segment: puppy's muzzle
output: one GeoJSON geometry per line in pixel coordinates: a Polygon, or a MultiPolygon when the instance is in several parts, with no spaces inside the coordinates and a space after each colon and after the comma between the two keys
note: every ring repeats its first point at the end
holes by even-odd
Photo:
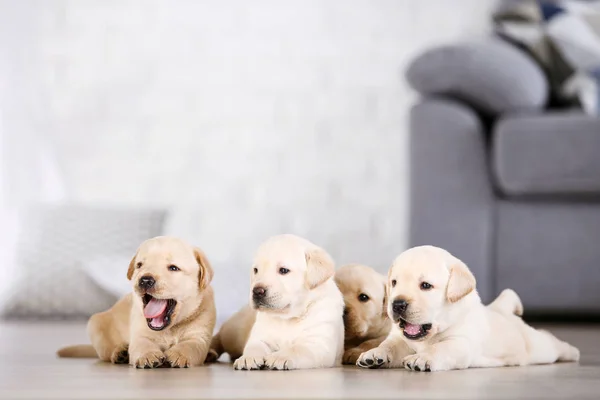
{"type": "Polygon", "coordinates": [[[254,304],[257,308],[261,308],[265,307],[270,308],[268,290],[264,286],[256,285],[252,290],[252,300],[254,304]]]}
{"type": "Polygon", "coordinates": [[[138,284],[139,288],[145,291],[148,291],[149,289],[153,288],[156,282],[154,278],[153,277],[149,275],[145,275],[140,278],[138,284]]]}
{"type": "Polygon", "coordinates": [[[402,299],[397,299],[393,301],[392,306],[392,311],[395,316],[404,316],[409,305],[409,304],[406,300],[402,299]]]}
{"type": "Polygon", "coordinates": [[[261,286],[255,286],[252,291],[253,293],[253,299],[256,301],[260,301],[264,299],[267,295],[267,289],[261,286]]]}

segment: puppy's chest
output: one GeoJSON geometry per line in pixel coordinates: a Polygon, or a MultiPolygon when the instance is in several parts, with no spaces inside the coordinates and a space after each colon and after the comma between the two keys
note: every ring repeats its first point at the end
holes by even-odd
{"type": "Polygon", "coordinates": [[[429,346],[431,345],[425,342],[417,342],[409,340],[405,340],[405,343],[416,353],[418,353],[425,352],[429,346]]]}
{"type": "Polygon", "coordinates": [[[298,323],[291,321],[271,321],[263,326],[266,341],[273,352],[276,351],[283,347],[287,347],[301,341],[303,341],[310,337],[316,336],[321,336],[326,332],[322,332],[327,328],[327,324],[318,325],[302,323],[298,323]]]}
{"type": "Polygon", "coordinates": [[[167,350],[181,342],[183,340],[182,335],[178,334],[178,332],[156,332],[156,335],[152,338],[153,342],[157,344],[161,348],[162,352],[167,350]]]}

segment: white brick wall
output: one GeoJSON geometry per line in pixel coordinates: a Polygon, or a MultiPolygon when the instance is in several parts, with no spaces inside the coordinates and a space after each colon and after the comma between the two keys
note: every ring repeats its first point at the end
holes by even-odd
{"type": "MultiPolygon", "coordinates": [[[[432,44],[485,33],[491,0],[211,0],[201,1],[65,0],[39,1],[2,1],[4,55],[8,54],[3,101],[11,115],[5,128],[46,138],[56,147],[72,198],[82,201],[166,205],[175,210],[168,232],[186,237],[205,248],[218,269],[247,267],[254,247],[267,236],[281,232],[293,232],[307,237],[327,248],[339,262],[364,262],[385,270],[393,257],[404,248],[407,214],[406,111],[413,99],[402,79],[403,68],[414,54],[432,44]],[[5,92],[20,91],[16,100],[5,92]]],[[[238,286],[245,296],[247,281],[245,268],[238,286]]]]}

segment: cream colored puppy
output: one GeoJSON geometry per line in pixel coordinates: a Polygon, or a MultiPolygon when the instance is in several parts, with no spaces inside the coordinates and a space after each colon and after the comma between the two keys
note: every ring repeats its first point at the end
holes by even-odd
{"type": "Polygon", "coordinates": [[[343,313],[344,302],[341,294],[333,279],[335,265],[329,254],[309,241],[290,234],[271,237],[260,246],[255,256],[252,274],[250,304],[257,311],[256,318],[241,357],[234,362],[235,370],[249,370],[262,369],[285,370],[334,367],[340,365],[343,351],[344,336],[343,313]]]}
{"type": "Polygon", "coordinates": [[[520,366],[532,364],[545,364],[560,361],[576,361],[580,358],[578,349],[558,339],[548,332],[535,329],[529,326],[517,315],[521,307],[519,299],[513,291],[506,291],[488,307],[483,306],[477,292],[475,278],[465,264],[445,250],[431,246],[421,246],[407,250],[395,259],[388,277],[388,314],[394,322],[392,330],[387,338],[380,346],[361,355],[357,364],[364,368],[389,367],[403,367],[416,371],[438,371],[476,367],[520,366]]]}
{"type": "Polygon", "coordinates": [[[345,364],[356,364],[357,359],[363,352],[378,347],[387,336],[391,328],[391,320],[387,317],[385,291],[386,277],[368,266],[357,264],[351,264],[339,268],[335,274],[335,281],[343,295],[345,304],[344,313],[345,337],[345,349],[342,361],[345,364]]]}
{"type": "Polygon", "coordinates": [[[117,364],[128,363],[138,368],[154,368],[163,365],[186,368],[203,364],[209,348],[216,317],[213,291],[210,285],[213,275],[211,265],[202,251],[177,238],[162,236],[143,241],[129,265],[126,277],[132,282],[133,292],[123,297],[109,310],[95,314],[90,318],[87,328],[92,344],[66,347],[58,351],[59,357],[95,357],[117,364]]]}

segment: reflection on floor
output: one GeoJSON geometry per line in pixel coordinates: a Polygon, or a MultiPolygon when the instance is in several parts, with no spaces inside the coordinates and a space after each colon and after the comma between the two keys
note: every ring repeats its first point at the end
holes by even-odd
{"type": "Polygon", "coordinates": [[[600,399],[600,325],[578,325],[542,326],[579,347],[582,353],[580,364],[561,364],[516,368],[480,369],[434,373],[420,373],[401,370],[364,370],[354,367],[301,371],[233,371],[230,364],[226,363],[190,369],[136,370],[127,366],[115,366],[88,359],[56,359],[55,350],[62,345],[87,342],[84,323],[53,324],[27,323],[5,323],[0,326],[0,355],[3,361],[0,377],[0,399],[25,398],[38,399],[47,398],[66,399],[75,398],[146,399],[243,398],[333,398],[395,399],[412,398],[500,399],[504,398],[583,399],[600,399]]]}

